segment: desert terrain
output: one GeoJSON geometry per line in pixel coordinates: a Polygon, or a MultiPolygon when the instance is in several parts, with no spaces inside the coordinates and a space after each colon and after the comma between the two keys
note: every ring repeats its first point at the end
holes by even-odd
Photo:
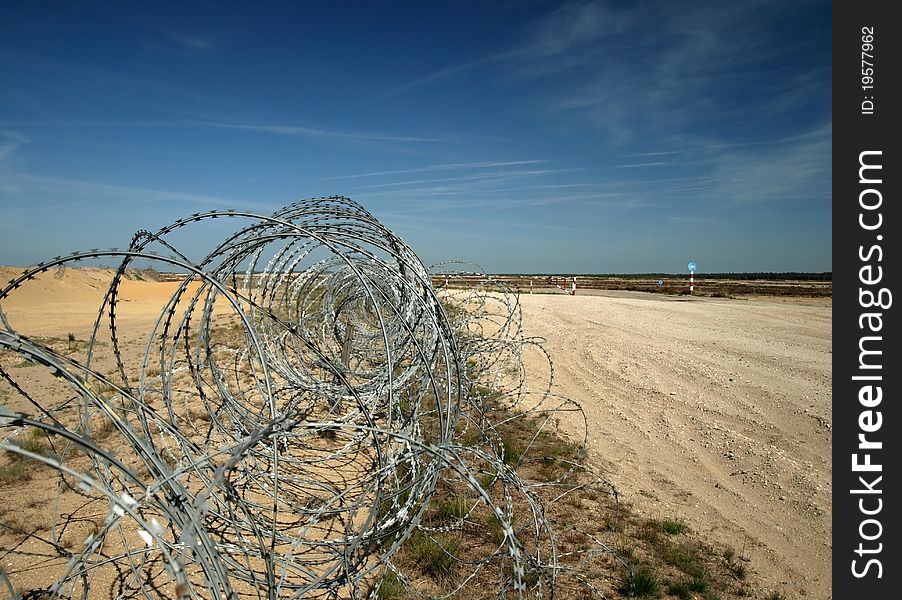
{"type": "MultiPolygon", "coordinates": [[[[552,360],[555,392],[580,402],[588,419],[591,460],[620,491],[624,502],[651,518],[680,518],[713,543],[735,548],[763,584],[762,589],[785,589],[790,597],[830,598],[831,594],[831,341],[832,304],[829,298],[768,298],[726,299],[594,290],[588,294],[525,294],[520,297],[525,334],[541,337],[552,360]]],[[[79,341],[88,338],[111,272],[79,269],[56,276],[48,272],[16,293],[2,306],[12,326],[25,335],[63,339],[71,332],[79,341]]],[[[158,315],[178,284],[135,279],[124,282],[120,290],[120,335],[137,350],[144,346],[147,326],[158,315]]],[[[540,355],[527,354],[527,365],[542,381],[548,368],[540,355]]],[[[4,283],[20,270],[2,267],[0,278],[4,283]]],[[[561,427],[581,431],[579,422],[561,422],[561,427]]]]}
{"type": "MultiPolygon", "coordinates": [[[[656,518],[683,518],[712,542],[729,544],[742,551],[766,588],[787,589],[793,597],[831,598],[831,336],[832,304],[830,299],[746,299],[693,298],[610,291],[589,295],[521,295],[526,334],[544,337],[553,365],[557,392],[581,402],[588,420],[591,457],[636,509],[656,518]]],[[[535,356],[536,369],[544,368],[535,356]]]]}

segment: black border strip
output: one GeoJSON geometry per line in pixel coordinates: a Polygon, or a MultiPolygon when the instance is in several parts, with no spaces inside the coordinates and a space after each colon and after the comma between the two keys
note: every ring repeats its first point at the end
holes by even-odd
{"type": "Polygon", "coordinates": [[[900,211],[899,179],[902,174],[902,155],[899,150],[898,112],[902,110],[897,82],[902,61],[902,23],[890,17],[891,2],[843,1],[833,3],[833,282],[834,286],[833,359],[833,589],[835,598],[865,598],[872,600],[899,598],[901,573],[899,518],[902,507],[899,431],[902,417],[902,365],[898,351],[902,338],[898,324],[902,301],[902,263],[899,259],[900,211]],[[869,461],[881,468],[861,466],[869,461]],[[859,471],[852,470],[857,459],[859,471]],[[860,171],[861,162],[869,166],[860,171]]]}

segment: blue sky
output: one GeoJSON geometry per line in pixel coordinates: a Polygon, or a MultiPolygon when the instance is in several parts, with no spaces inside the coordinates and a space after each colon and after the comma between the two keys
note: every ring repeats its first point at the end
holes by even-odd
{"type": "MultiPolygon", "coordinates": [[[[682,272],[691,258],[704,271],[831,271],[831,2],[790,1],[710,2],[660,0],[644,2],[349,2],[263,3],[252,11],[247,3],[4,2],[0,22],[0,264],[24,265],[79,248],[126,246],[134,230],[156,228],[198,210],[236,208],[267,213],[300,198],[338,194],[354,198],[407,241],[427,264],[447,259],[468,259],[493,272],[682,272]]],[[[217,241],[213,232],[184,241],[198,255],[217,241]]]]}

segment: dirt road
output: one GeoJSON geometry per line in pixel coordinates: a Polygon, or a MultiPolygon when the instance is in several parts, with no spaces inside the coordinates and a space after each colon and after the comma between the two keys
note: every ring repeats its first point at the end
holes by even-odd
{"type": "Polygon", "coordinates": [[[651,518],[680,517],[714,543],[732,546],[761,580],[764,589],[783,589],[792,597],[831,598],[831,335],[832,305],[829,300],[729,299],[671,297],[627,292],[609,292],[602,295],[522,295],[525,333],[544,337],[554,364],[557,392],[581,402],[587,414],[592,455],[634,507],[651,518]]]}

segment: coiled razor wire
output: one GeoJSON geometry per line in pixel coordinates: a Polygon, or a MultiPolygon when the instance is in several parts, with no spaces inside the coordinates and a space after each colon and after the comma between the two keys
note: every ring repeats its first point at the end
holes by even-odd
{"type": "Polygon", "coordinates": [[[524,337],[517,294],[492,277],[480,276],[478,284],[434,288],[433,275],[457,282],[464,266],[450,262],[427,269],[413,251],[358,204],[342,196],[298,201],[268,216],[238,211],[209,211],[181,219],[155,232],[139,231],[126,250],[92,250],[56,257],[26,270],[0,291],[0,405],[1,480],[5,508],[0,514],[0,596],[39,598],[236,598],[553,597],[566,577],[600,594],[583,573],[585,563],[610,550],[595,534],[583,532],[589,544],[564,552],[546,506],[577,489],[613,494],[612,488],[575,459],[543,481],[526,481],[517,469],[530,459],[529,450],[561,413],[584,419],[577,403],[551,394],[550,358],[543,383],[526,379],[524,352],[542,353],[540,341],[524,337]],[[87,260],[118,263],[87,339],[42,338],[22,332],[1,306],[41,277],[87,260]],[[179,275],[171,284],[172,295],[146,326],[136,327],[122,289],[147,266],[179,275]],[[178,251],[178,236],[227,217],[241,226],[197,263],[178,251]],[[514,456],[503,429],[515,420],[529,424],[526,440],[514,456]],[[474,528],[492,532],[478,543],[463,535],[474,528]]]}

